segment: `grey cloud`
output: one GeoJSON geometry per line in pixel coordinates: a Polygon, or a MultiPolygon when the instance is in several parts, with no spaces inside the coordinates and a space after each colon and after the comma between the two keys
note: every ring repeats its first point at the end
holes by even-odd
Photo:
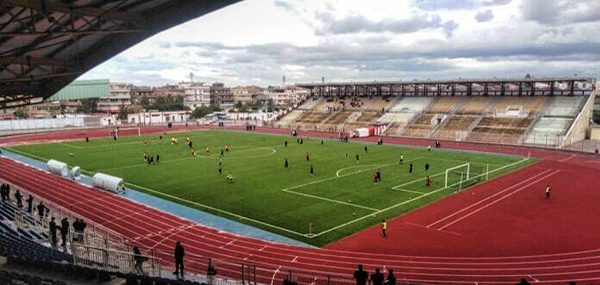
{"type": "Polygon", "coordinates": [[[492,11],[490,10],[485,10],[487,11],[482,11],[477,13],[475,17],[476,21],[479,22],[487,22],[491,21],[494,17],[494,15],[492,11]]]}
{"type": "Polygon", "coordinates": [[[417,5],[419,9],[431,11],[440,10],[467,10],[474,9],[482,7],[505,5],[511,2],[513,0],[489,0],[485,1],[469,0],[417,0],[417,5]]]}
{"type": "Polygon", "coordinates": [[[286,11],[290,11],[293,10],[293,5],[290,3],[285,1],[277,0],[279,1],[275,1],[275,6],[278,8],[282,9],[286,11]]]}
{"type": "Polygon", "coordinates": [[[159,48],[162,48],[167,49],[172,47],[170,43],[168,42],[159,42],[158,45],[159,48]]]}
{"type": "Polygon", "coordinates": [[[455,21],[450,21],[442,22],[440,15],[415,15],[408,19],[402,20],[397,20],[387,19],[379,21],[374,21],[367,19],[361,15],[351,16],[338,20],[333,18],[332,14],[324,13],[319,13],[318,18],[323,21],[324,26],[319,35],[325,35],[329,34],[338,35],[358,33],[362,32],[375,33],[389,32],[397,34],[402,34],[411,33],[427,29],[443,28],[447,35],[451,35],[454,30],[459,26],[455,21]]]}
{"type": "Polygon", "coordinates": [[[596,22],[600,21],[600,1],[594,0],[580,0],[576,2],[572,1],[556,0],[524,0],[521,6],[521,10],[524,20],[534,21],[542,24],[553,25],[589,22],[596,22]]]}

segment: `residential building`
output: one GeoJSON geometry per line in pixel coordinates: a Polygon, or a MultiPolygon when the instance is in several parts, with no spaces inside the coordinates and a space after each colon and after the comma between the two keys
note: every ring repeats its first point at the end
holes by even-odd
{"type": "Polygon", "coordinates": [[[184,91],[184,105],[188,107],[193,110],[194,109],[201,106],[207,106],[211,104],[211,87],[203,82],[182,82],[178,84],[179,88],[184,91]]]}
{"type": "Polygon", "coordinates": [[[234,97],[231,88],[227,87],[222,83],[217,82],[212,84],[210,88],[210,101],[211,105],[215,105],[219,106],[224,109],[229,109],[233,108],[234,102],[234,97]]]}
{"type": "Polygon", "coordinates": [[[265,99],[269,100],[276,106],[281,107],[285,107],[301,101],[308,97],[310,95],[310,91],[308,89],[291,86],[282,87],[274,86],[269,86],[265,92],[265,99]]]}
{"type": "Polygon", "coordinates": [[[234,104],[240,102],[243,104],[254,103],[259,101],[263,99],[264,92],[263,88],[256,86],[237,86],[232,89],[234,104]]]}
{"type": "Polygon", "coordinates": [[[140,99],[144,97],[148,98],[151,103],[153,103],[155,96],[154,97],[155,92],[155,88],[148,86],[132,86],[130,90],[132,104],[138,104],[140,103],[140,99]]]}
{"type": "Polygon", "coordinates": [[[131,106],[131,85],[124,83],[110,83],[110,95],[107,97],[103,97],[99,98],[98,105],[98,111],[103,112],[114,113],[118,113],[123,107],[127,107],[131,106]]]}

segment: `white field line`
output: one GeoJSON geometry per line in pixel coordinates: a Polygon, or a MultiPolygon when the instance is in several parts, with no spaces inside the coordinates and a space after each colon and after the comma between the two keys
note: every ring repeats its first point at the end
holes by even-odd
{"type": "Polygon", "coordinates": [[[534,181],[506,195],[501,197],[497,200],[495,200],[488,204],[464,216],[463,216],[452,222],[447,224],[444,226],[438,229],[438,230],[442,230],[478,212],[498,202],[503,200],[508,197],[522,190],[535,184],[540,182],[540,181],[558,173],[561,170],[556,170],[549,174],[548,174],[541,178],[537,179],[534,181]]]}
{"type": "MultiPolygon", "coordinates": [[[[326,198],[319,196],[293,191],[290,189],[295,189],[311,185],[316,184],[335,179],[341,178],[352,175],[357,174],[361,172],[383,167],[385,167],[393,165],[397,165],[397,163],[390,163],[388,164],[380,165],[365,169],[341,175],[339,175],[339,172],[345,169],[350,169],[348,168],[344,168],[336,172],[336,176],[326,178],[319,180],[297,185],[283,189],[282,191],[288,193],[307,197],[331,202],[345,205],[355,207],[366,209],[372,211],[379,211],[379,209],[372,208],[364,206],[354,204],[332,199],[326,198]]],[[[411,160],[407,160],[407,162],[414,161],[421,159],[421,157],[417,157],[411,160]]],[[[368,166],[372,166],[375,164],[365,165],[368,166]]]]}
{"type": "Polygon", "coordinates": [[[360,208],[372,211],[378,211],[381,209],[377,209],[364,206],[336,200],[318,196],[293,191],[284,189],[283,192],[294,194],[311,198],[325,201],[335,203],[341,204],[353,207],[360,208]]]}
{"type": "Polygon", "coordinates": [[[559,160],[559,162],[565,162],[569,160],[571,160],[571,159],[576,157],[576,155],[571,155],[570,157],[563,159],[559,160]]]}
{"type": "Polygon", "coordinates": [[[433,226],[465,211],[471,209],[471,208],[476,206],[487,201],[487,200],[492,199],[498,195],[500,195],[507,191],[511,190],[511,189],[529,181],[545,174],[552,170],[551,169],[547,169],[525,180],[518,182],[518,183],[508,187],[486,198],[468,206],[447,216],[432,223],[427,226],[428,228],[433,226]]]}
{"type": "MultiPolygon", "coordinates": [[[[255,156],[239,157],[227,158],[227,160],[238,159],[258,158],[271,156],[276,153],[275,147],[259,147],[261,148],[247,149],[238,152],[252,151],[260,149],[264,149],[269,148],[271,149],[271,153],[266,155],[255,156]]],[[[167,160],[161,160],[160,164],[176,162],[189,160],[196,159],[208,159],[215,158],[215,156],[198,155],[200,156],[189,156],[184,158],[167,160]]],[[[99,169],[98,172],[104,171],[108,171],[126,169],[141,167],[146,166],[148,163],[139,163],[141,164],[130,165],[119,167],[103,169],[99,169]]]]}
{"type": "Polygon", "coordinates": [[[308,235],[301,233],[281,227],[277,226],[250,218],[233,213],[220,209],[199,203],[191,201],[178,197],[141,186],[129,183],[125,183],[126,185],[130,185],[135,187],[152,193],[158,195],[166,197],[189,204],[221,213],[244,220],[259,224],[265,226],[282,231],[299,236],[305,237],[308,235]]]}
{"type": "Polygon", "coordinates": [[[398,191],[411,193],[418,194],[426,194],[425,192],[413,191],[414,190],[400,189],[393,189],[393,191],[398,191]]]}
{"type": "Polygon", "coordinates": [[[82,147],[71,145],[67,143],[60,142],[59,144],[58,142],[58,144],[66,146],[72,148],[78,149],[82,149],[82,147]]]}
{"type": "MultiPolygon", "coordinates": [[[[374,213],[365,215],[365,216],[356,219],[342,224],[321,232],[312,235],[310,238],[314,238],[330,232],[346,226],[352,224],[370,217],[387,211],[398,207],[412,202],[418,200],[446,189],[447,188],[443,187],[434,191],[421,195],[411,199],[386,208],[374,213]]],[[[524,158],[524,159],[499,167],[493,170],[489,171],[489,174],[505,168],[521,163],[530,159],[531,158],[524,158]]],[[[485,172],[476,176],[471,177],[471,179],[477,178],[481,176],[485,175],[485,172]]],[[[461,182],[460,181],[448,186],[451,187],[461,182]]]]}

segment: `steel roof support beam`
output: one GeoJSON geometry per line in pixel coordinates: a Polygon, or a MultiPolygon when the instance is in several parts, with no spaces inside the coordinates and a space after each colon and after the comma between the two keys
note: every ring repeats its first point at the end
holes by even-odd
{"type": "Polygon", "coordinates": [[[143,19],[141,15],[130,13],[115,11],[108,12],[103,9],[88,7],[84,7],[70,6],[60,1],[38,0],[4,0],[0,2],[0,6],[7,6],[28,8],[48,14],[54,12],[71,14],[80,16],[99,17],[131,22],[134,21],[139,21],[143,19]]]}

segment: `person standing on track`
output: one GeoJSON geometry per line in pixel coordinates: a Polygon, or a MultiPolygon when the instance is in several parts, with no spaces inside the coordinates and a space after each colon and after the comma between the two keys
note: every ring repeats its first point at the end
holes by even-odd
{"type": "Polygon", "coordinates": [[[386,220],[382,220],[381,224],[382,234],[385,238],[387,236],[387,232],[386,234],[387,228],[387,224],[386,220]]]}
{"type": "Polygon", "coordinates": [[[176,244],[174,252],[175,261],[176,269],[173,273],[174,275],[178,276],[179,272],[181,273],[181,278],[185,277],[184,276],[184,266],[183,261],[185,253],[184,249],[179,241],[177,241],[176,244]]]}
{"type": "Polygon", "coordinates": [[[370,276],[370,281],[369,283],[373,285],[383,285],[384,277],[385,276],[381,273],[379,268],[375,268],[375,273],[370,276]]]}
{"type": "Polygon", "coordinates": [[[551,189],[549,185],[550,184],[548,184],[545,189],[545,199],[549,199],[551,194],[551,189]]]}
{"type": "Polygon", "coordinates": [[[388,276],[386,277],[385,284],[388,285],[396,285],[396,278],[394,274],[392,269],[389,269],[388,272],[388,276]]]}
{"type": "Polygon", "coordinates": [[[363,270],[363,267],[360,263],[358,266],[358,271],[357,269],[354,273],[354,279],[356,280],[356,284],[359,285],[366,285],[367,281],[369,276],[367,271],[363,270]]]}

